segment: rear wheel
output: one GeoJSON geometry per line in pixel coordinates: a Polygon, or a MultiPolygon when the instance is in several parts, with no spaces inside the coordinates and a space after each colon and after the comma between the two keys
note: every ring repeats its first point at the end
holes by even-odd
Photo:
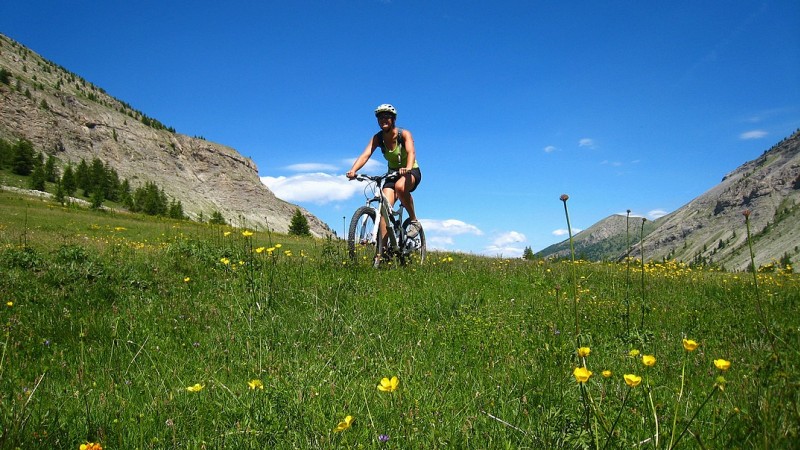
{"type": "Polygon", "coordinates": [[[411,227],[411,219],[406,219],[403,224],[403,228],[406,232],[405,247],[402,252],[403,254],[403,258],[402,262],[405,264],[423,264],[426,257],[426,243],[424,231],[418,223],[418,234],[412,238],[408,237],[408,232],[411,227]]]}
{"type": "Polygon", "coordinates": [[[356,264],[374,264],[375,259],[379,249],[377,245],[378,238],[375,234],[376,215],[375,210],[367,206],[361,206],[352,217],[348,233],[348,251],[352,262],[356,264]]]}

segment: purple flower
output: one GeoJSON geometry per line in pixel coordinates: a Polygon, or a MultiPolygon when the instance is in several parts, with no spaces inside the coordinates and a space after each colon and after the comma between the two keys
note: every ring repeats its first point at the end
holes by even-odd
{"type": "Polygon", "coordinates": [[[380,442],[386,442],[389,440],[389,436],[385,434],[380,434],[378,438],[380,442]]]}

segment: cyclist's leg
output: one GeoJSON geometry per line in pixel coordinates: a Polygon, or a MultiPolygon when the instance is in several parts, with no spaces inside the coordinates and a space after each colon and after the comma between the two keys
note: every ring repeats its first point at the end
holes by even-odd
{"type": "Polygon", "coordinates": [[[402,176],[395,182],[394,189],[401,203],[405,208],[408,213],[409,217],[412,221],[416,221],[417,219],[415,211],[413,198],[411,192],[415,186],[415,179],[413,174],[406,174],[402,176]]]}
{"type": "MultiPolygon", "coordinates": [[[[382,239],[383,247],[385,249],[387,248],[388,240],[388,229],[386,221],[381,213],[380,224],[380,231],[382,239]]],[[[392,209],[396,200],[395,189],[390,188],[383,189],[383,194],[389,206],[390,206],[392,209]]],[[[389,213],[391,214],[391,210],[389,213]]]]}

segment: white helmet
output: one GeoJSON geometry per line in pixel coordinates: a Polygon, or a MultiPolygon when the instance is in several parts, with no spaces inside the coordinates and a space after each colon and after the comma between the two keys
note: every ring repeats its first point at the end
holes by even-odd
{"type": "Polygon", "coordinates": [[[392,114],[396,117],[397,115],[397,111],[395,107],[390,104],[382,104],[376,108],[374,112],[377,117],[380,113],[387,112],[392,114]]]}

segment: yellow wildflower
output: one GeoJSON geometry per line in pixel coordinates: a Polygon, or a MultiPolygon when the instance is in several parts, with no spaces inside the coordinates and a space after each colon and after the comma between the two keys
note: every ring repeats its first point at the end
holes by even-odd
{"type": "Polygon", "coordinates": [[[589,347],[579,347],[577,351],[579,357],[588,357],[591,351],[589,347]]]}
{"type": "Polygon", "coordinates": [[[636,349],[631,349],[633,350],[630,350],[628,355],[631,357],[637,357],[640,353],[640,351],[636,349]]]}
{"type": "Polygon", "coordinates": [[[336,432],[340,432],[345,430],[349,428],[354,420],[353,417],[348,415],[345,419],[337,424],[333,431],[336,432]]]}
{"type": "Polygon", "coordinates": [[[259,247],[255,249],[256,253],[260,254],[261,253],[265,250],[265,247],[259,247]]]}
{"type": "Polygon", "coordinates": [[[88,442],[79,446],[80,450],[102,450],[102,447],[100,443],[96,443],[88,442]]]}
{"type": "Polygon", "coordinates": [[[230,260],[227,258],[224,257],[220,259],[220,262],[225,265],[229,265],[230,264],[230,260]]]}
{"type": "Polygon", "coordinates": [[[696,341],[687,339],[683,339],[682,342],[683,342],[683,346],[686,350],[690,352],[695,350],[698,346],[699,345],[696,341]]]}
{"type": "Polygon", "coordinates": [[[282,246],[283,245],[279,243],[275,245],[275,248],[281,248],[282,246]]]}
{"type": "Polygon", "coordinates": [[[226,231],[222,234],[225,236],[226,236],[226,237],[230,235],[231,233],[230,231],[226,231]]]}
{"type": "Polygon", "coordinates": [[[264,386],[262,381],[258,379],[254,379],[248,382],[249,389],[253,390],[258,389],[263,390],[264,386]]]}
{"type": "Polygon", "coordinates": [[[396,390],[398,386],[399,382],[398,377],[394,376],[390,379],[383,377],[380,382],[380,383],[377,387],[378,390],[385,392],[392,392],[396,390]]]}
{"type": "Polygon", "coordinates": [[[656,358],[652,355],[643,355],[642,357],[642,361],[644,365],[650,367],[654,366],[656,362],[656,358]]]}
{"type": "Polygon", "coordinates": [[[633,388],[639,385],[642,379],[641,377],[634,374],[624,374],[624,379],[627,385],[633,388]]]}
{"type": "Polygon", "coordinates": [[[11,301],[9,301],[5,304],[9,307],[13,307],[13,302],[11,301]]]}
{"type": "Polygon", "coordinates": [[[186,390],[190,392],[199,392],[204,389],[204,385],[198,383],[194,385],[187,387],[186,390]]]}
{"type": "Polygon", "coordinates": [[[186,283],[189,283],[187,282],[191,281],[190,277],[186,277],[182,280],[186,283]]]}
{"type": "Polygon", "coordinates": [[[716,359],[712,362],[714,362],[714,364],[719,370],[726,371],[730,368],[731,362],[723,359],[716,359]]]}
{"type": "Polygon", "coordinates": [[[612,371],[608,370],[603,370],[602,373],[603,377],[608,378],[612,376],[612,371]]]}
{"type": "Polygon", "coordinates": [[[254,233],[248,230],[246,230],[242,232],[242,234],[244,237],[248,237],[253,236],[254,233]]]}
{"type": "Polygon", "coordinates": [[[573,374],[576,379],[576,381],[580,383],[584,383],[588,381],[588,380],[593,373],[584,367],[578,367],[574,369],[573,374]]]}

